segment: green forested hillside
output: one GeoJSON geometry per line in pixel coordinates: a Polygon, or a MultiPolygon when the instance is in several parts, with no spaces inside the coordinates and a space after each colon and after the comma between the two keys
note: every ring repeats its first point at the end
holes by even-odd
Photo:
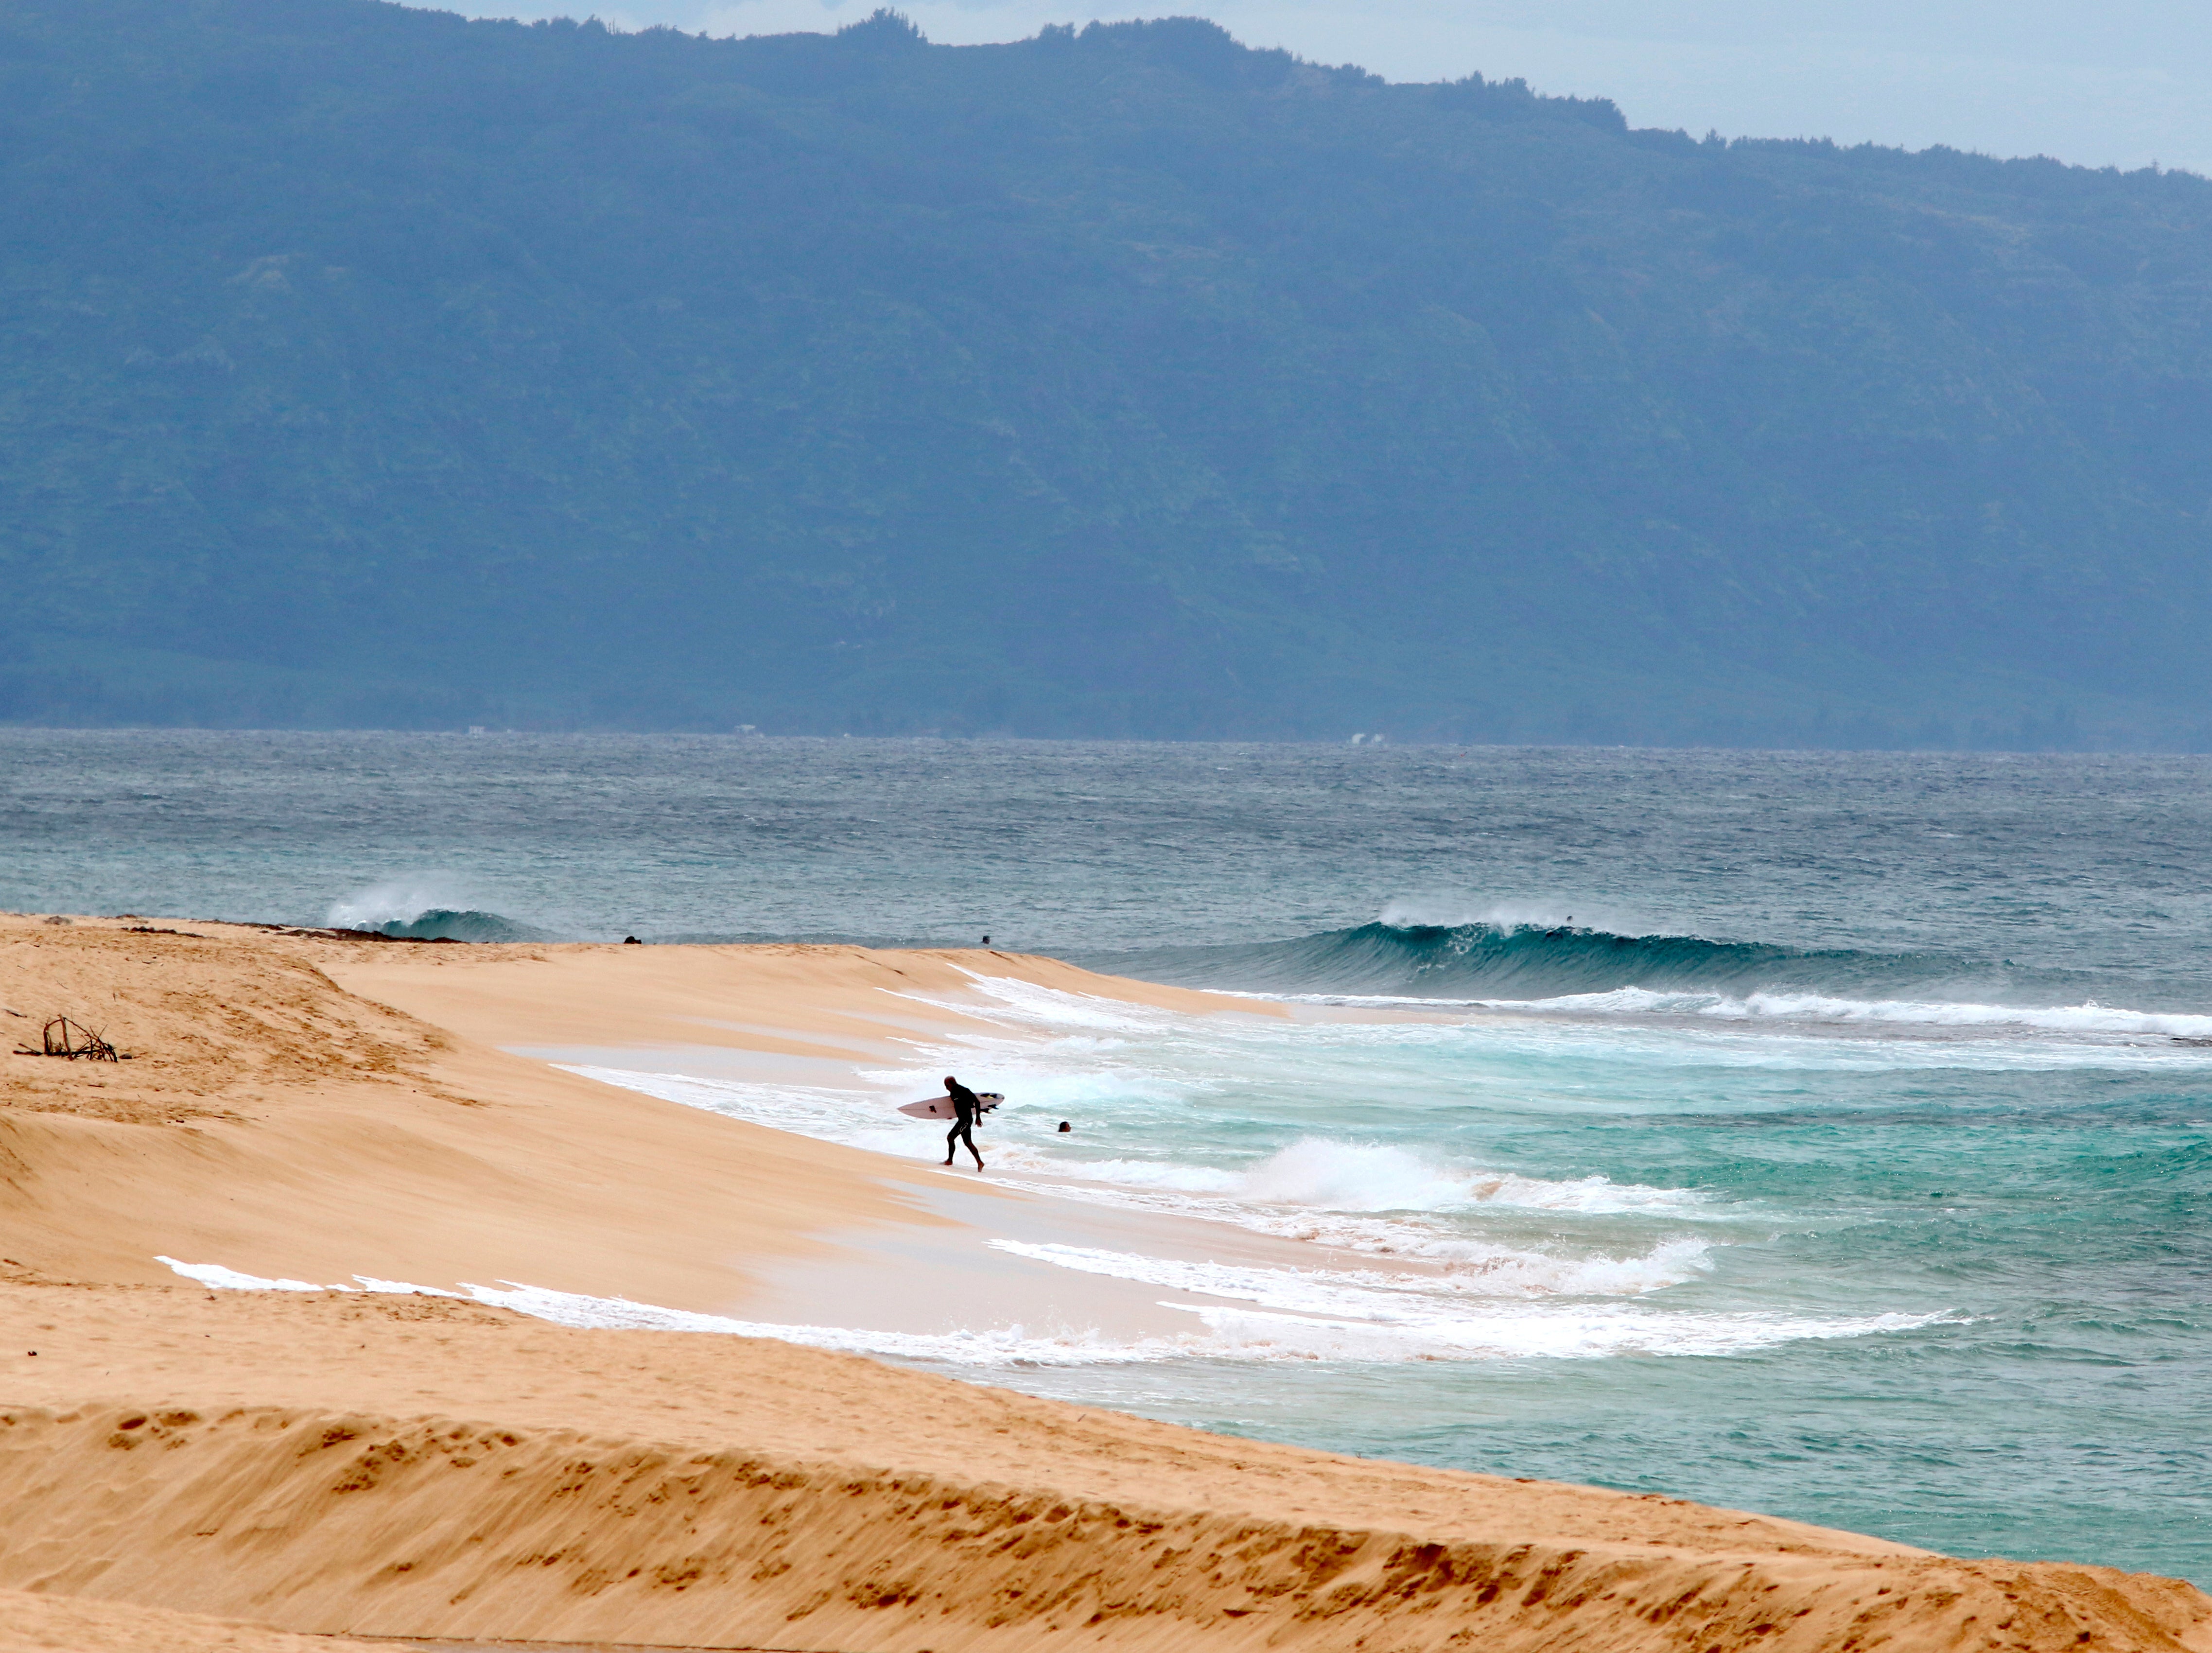
{"type": "Polygon", "coordinates": [[[730,41],[462,20],[360,0],[0,0],[0,720],[1135,734],[1992,745],[2212,745],[2212,185],[2193,176],[1630,131],[1609,103],[1535,98],[1516,82],[1400,86],[1243,48],[1200,21],[1088,27],[1000,47],[938,48],[889,15],[836,34],[730,41]]]}

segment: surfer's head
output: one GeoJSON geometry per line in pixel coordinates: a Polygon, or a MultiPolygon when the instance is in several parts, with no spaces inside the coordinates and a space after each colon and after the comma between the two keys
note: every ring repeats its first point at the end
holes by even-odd
{"type": "Polygon", "coordinates": [[[944,1082],[949,1092],[957,1082],[955,1076],[948,1075],[945,1077],[944,1082]]]}

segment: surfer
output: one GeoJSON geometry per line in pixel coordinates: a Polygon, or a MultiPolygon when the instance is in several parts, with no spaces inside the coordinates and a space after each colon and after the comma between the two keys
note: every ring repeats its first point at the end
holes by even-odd
{"type": "Polygon", "coordinates": [[[947,1135],[947,1156],[944,1163],[947,1166],[953,1164],[956,1145],[963,1141],[973,1157],[978,1171],[984,1168],[984,1164],[973,1139],[972,1128],[982,1113],[982,1104],[975,1094],[954,1077],[949,1075],[945,1078],[945,1091],[955,1109],[955,1121],[947,1135]]]}

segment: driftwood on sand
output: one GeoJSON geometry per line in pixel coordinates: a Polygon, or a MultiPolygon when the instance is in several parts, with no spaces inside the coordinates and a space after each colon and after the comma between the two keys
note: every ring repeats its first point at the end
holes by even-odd
{"type": "Polygon", "coordinates": [[[99,1032],[63,1016],[46,1021],[42,1030],[42,1048],[33,1049],[19,1044],[14,1054],[114,1062],[124,1059],[112,1044],[99,1032]]]}

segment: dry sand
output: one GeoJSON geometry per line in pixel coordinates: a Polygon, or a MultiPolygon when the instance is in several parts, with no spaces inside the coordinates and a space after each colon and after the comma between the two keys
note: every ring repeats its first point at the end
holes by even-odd
{"type": "Polygon", "coordinates": [[[0,1653],[81,1653],[84,1650],[103,1650],[105,1653],[395,1653],[391,1644],[295,1634],[243,1623],[49,1594],[0,1589],[0,1653]]]}
{"type": "Polygon", "coordinates": [[[196,937],[0,917],[0,1027],[35,1039],[39,1018],[65,1011],[104,1029],[137,1060],[117,1066],[0,1058],[0,1589],[41,1598],[0,1597],[0,1646],[287,1648],[282,1637],[198,1620],[162,1627],[125,1607],[191,1612],[313,1633],[898,1653],[1050,1647],[1382,1649],[2187,1649],[2212,1653],[2212,1601],[2186,1584],[2081,1566],[1958,1561],[1869,1539],[1644,1496],[1428,1470],[1226,1439],[763,1340],[698,1334],[568,1330],[467,1302],[385,1295],[215,1293],[178,1285],[156,1253],[303,1279],[522,1279],[571,1291],[713,1309],[770,1262],[825,1248],[823,1234],[931,1222],[913,1170],[563,1076],[492,1045],[717,1042],[784,1060],[874,1055],[959,1013],[897,995],[957,1000],[970,969],[1202,1011],[1222,1002],[1089,976],[1046,960],[816,948],[445,948],[159,922],[196,937]]]}
{"type": "MultiPolygon", "coordinates": [[[[0,1214],[0,1255],[61,1277],[155,1283],[174,1279],[156,1256],[216,1260],[252,1274],[343,1282],[356,1273],[434,1285],[515,1278],[566,1291],[710,1310],[727,1308],[764,1259],[821,1249],[819,1231],[933,1220],[900,1187],[920,1175],[883,1160],[612,1090],[492,1048],[512,1042],[684,1042],[849,1055],[879,1048],[901,1028],[958,1018],[893,994],[915,989],[956,994],[969,979],[943,957],[837,948],[465,947],[332,940],[220,926],[161,924],[141,934],[113,921],[56,925],[0,917],[0,1027],[36,1046],[44,1018],[65,1012],[103,1030],[132,1061],[95,1065],[0,1055],[0,1169],[12,1191],[0,1214]],[[406,1013],[450,1000],[449,1026],[406,1013]],[[714,1020],[734,1014],[780,1032],[752,1033],[714,1020]]],[[[1043,959],[1027,963],[1038,978],[1073,982],[1084,974],[1043,959]]]]}

